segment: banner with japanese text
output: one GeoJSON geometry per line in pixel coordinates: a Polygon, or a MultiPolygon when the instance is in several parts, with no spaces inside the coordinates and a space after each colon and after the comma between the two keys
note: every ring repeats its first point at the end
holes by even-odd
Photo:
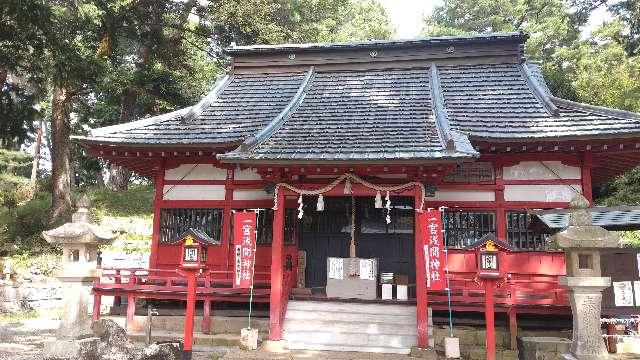
{"type": "Polygon", "coordinates": [[[252,283],[254,267],[256,244],[256,213],[251,210],[246,212],[237,212],[233,214],[233,236],[235,248],[235,269],[233,288],[250,288],[252,283]]]}
{"type": "Polygon", "coordinates": [[[442,222],[441,211],[437,210],[431,210],[426,212],[427,224],[425,243],[423,247],[426,271],[427,290],[444,290],[446,287],[445,260],[443,241],[442,222]]]}

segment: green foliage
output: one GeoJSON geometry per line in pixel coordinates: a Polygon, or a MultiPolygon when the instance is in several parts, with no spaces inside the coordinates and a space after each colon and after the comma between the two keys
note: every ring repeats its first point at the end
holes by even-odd
{"type": "Polygon", "coordinates": [[[26,177],[30,170],[31,164],[31,159],[30,155],[24,152],[0,149],[0,208],[5,207],[12,208],[29,199],[31,194],[29,179],[26,177]]]}
{"type": "Polygon", "coordinates": [[[4,119],[0,123],[0,147],[7,149],[17,149],[28,137],[29,133],[34,131],[33,123],[38,115],[38,111],[34,107],[35,101],[35,97],[13,83],[6,82],[5,84],[0,83],[0,119],[4,119]]]}
{"type": "Polygon", "coordinates": [[[41,232],[60,225],[65,221],[59,220],[53,224],[51,221],[51,216],[49,208],[51,202],[49,194],[40,193],[33,199],[17,206],[13,208],[0,208],[0,244],[9,245],[13,245],[19,250],[30,254],[39,252],[44,250],[48,251],[53,248],[41,238],[41,232]]]}
{"type": "Polygon", "coordinates": [[[609,195],[602,200],[603,203],[610,206],[615,205],[640,205],[640,167],[636,167],[636,168],[618,177],[607,187],[606,191],[609,195]]]}
{"type": "Polygon", "coordinates": [[[640,248],[640,231],[621,231],[623,232],[619,232],[620,237],[621,241],[620,241],[623,246],[627,247],[640,248]]]}
{"type": "Polygon", "coordinates": [[[234,42],[240,45],[315,42],[374,39],[389,39],[394,33],[384,9],[377,1],[331,0],[215,0],[210,2],[208,14],[214,26],[215,41],[221,49],[234,42]]]}
{"type": "Polygon", "coordinates": [[[122,192],[113,192],[106,188],[98,188],[94,187],[85,189],[84,194],[88,196],[92,203],[91,212],[94,217],[98,219],[109,216],[112,217],[134,217],[151,218],[153,214],[153,201],[154,193],[153,186],[143,185],[131,185],[128,191],[122,192]]]}
{"type": "Polygon", "coordinates": [[[49,276],[53,276],[53,274],[60,266],[61,259],[59,253],[55,251],[48,251],[41,253],[37,253],[21,251],[9,257],[13,269],[18,270],[18,272],[30,272],[36,268],[39,275],[49,276]]]}

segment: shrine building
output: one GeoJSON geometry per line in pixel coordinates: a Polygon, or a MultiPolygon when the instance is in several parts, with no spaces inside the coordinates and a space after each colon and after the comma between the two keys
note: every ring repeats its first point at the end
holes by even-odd
{"type": "MultiPolygon", "coordinates": [[[[248,290],[231,288],[235,270],[232,212],[259,208],[253,301],[269,303],[269,339],[296,341],[285,325],[290,303],[356,299],[349,306],[376,304],[405,304],[416,318],[408,345],[427,346],[431,342],[426,309],[447,310],[448,298],[445,290],[430,291],[426,282],[425,254],[420,246],[426,239],[426,210],[441,208],[452,304],[455,311],[484,311],[483,289],[476,287],[476,253],[465,248],[488,236],[510,247],[500,265],[508,274],[495,294],[496,311],[508,314],[512,332],[516,331],[518,314],[571,314],[566,292],[556,280],[565,273],[565,253],[552,249],[547,239],[553,229],[532,225],[534,209],[564,209],[578,193],[593,203],[592,188],[640,164],[640,114],[559,99],[549,91],[538,65],[525,59],[526,32],[515,32],[399,40],[312,44],[236,46],[224,50],[231,60],[230,69],[198,104],[180,110],[119,125],[93,129],[87,136],[75,138],[90,154],[151,179],[155,185],[153,236],[149,268],[128,284],[96,283],[96,296],[128,296],[128,316],[133,316],[136,298],[184,299],[184,289],[170,281],[180,263],[180,246],[174,242],[187,229],[199,230],[210,239],[206,246],[207,275],[198,286],[197,299],[203,303],[205,318],[210,316],[212,302],[249,302],[248,290]],[[389,281],[407,293],[382,299],[380,284],[389,281]],[[359,288],[341,287],[340,280],[363,279],[365,270],[373,283],[356,283],[359,288]],[[359,266],[331,259],[374,259],[359,266]]],[[[203,330],[208,332],[211,320],[204,319],[203,330]]]]}

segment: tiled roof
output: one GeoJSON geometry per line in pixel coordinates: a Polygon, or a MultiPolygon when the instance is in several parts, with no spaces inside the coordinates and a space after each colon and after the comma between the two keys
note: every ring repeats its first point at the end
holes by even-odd
{"type": "Polygon", "coordinates": [[[272,75],[234,75],[220,88],[206,108],[199,111],[193,119],[183,119],[192,108],[187,108],[163,115],[125,124],[93,130],[88,140],[94,142],[151,145],[212,145],[240,143],[247,137],[253,135],[265,126],[285,107],[297,90],[303,78],[303,72],[272,75]]]}
{"type": "MultiPolygon", "coordinates": [[[[349,161],[456,159],[478,156],[470,143],[477,140],[522,142],[559,139],[600,138],[623,136],[640,136],[640,115],[628,112],[581,104],[553,97],[546,86],[538,68],[532,64],[516,64],[513,59],[472,65],[457,61],[442,65],[416,63],[410,68],[389,68],[376,70],[354,67],[338,70],[326,68],[317,71],[312,67],[287,73],[253,69],[253,74],[233,74],[217,83],[212,91],[197,105],[167,114],[120,125],[93,130],[89,136],[79,139],[85,143],[113,145],[239,147],[233,151],[219,155],[220,159],[230,161],[349,161]]],[[[370,42],[343,44],[307,44],[305,48],[360,47],[372,43],[384,43],[391,46],[412,42],[370,42]]],[[[493,35],[419,40],[415,41],[489,41],[493,35]]],[[[524,34],[515,33],[502,36],[512,40],[524,34]]],[[[275,46],[268,49],[280,51],[288,46],[275,46]]],[[[242,51],[263,51],[256,47],[242,51]]]]}
{"type": "Polygon", "coordinates": [[[465,156],[474,154],[453,151],[446,152],[439,138],[431,109],[429,69],[395,70],[332,72],[316,74],[298,107],[277,131],[253,148],[225,154],[220,157],[227,160],[251,159],[256,160],[369,160],[392,159],[418,159],[465,156]]]}
{"type": "MultiPolygon", "coordinates": [[[[591,212],[592,220],[592,224],[612,230],[636,230],[640,229],[640,207],[626,206],[619,206],[617,207],[597,207],[586,209],[591,212]]],[[[549,229],[556,230],[567,228],[571,210],[548,210],[544,211],[531,212],[549,229]]]]}
{"type": "MultiPolygon", "coordinates": [[[[522,68],[514,64],[489,65],[448,66],[439,68],[441,85],[452,128],[467,133],[472,139],[480,138],[507,141],[512,140],[520,141],[569,137],[595,137],[616,134],[622,135],[630,133],[640,134],[640,116],[636,114],[574,103],[543,94],[559,111],[558,117],[551,114],[528,83],[522,68]]],[[[532,81],[540,81],[538,77],[534,77],[532,81]]]]}

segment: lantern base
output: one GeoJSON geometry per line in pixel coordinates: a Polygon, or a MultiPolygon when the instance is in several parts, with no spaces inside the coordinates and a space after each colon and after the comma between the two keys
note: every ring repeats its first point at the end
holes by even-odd
{"type": "Polygon", "coordinates": [[[192,350],[183,350],[182,355],[182,360],[192,360],[192,350]]]}

